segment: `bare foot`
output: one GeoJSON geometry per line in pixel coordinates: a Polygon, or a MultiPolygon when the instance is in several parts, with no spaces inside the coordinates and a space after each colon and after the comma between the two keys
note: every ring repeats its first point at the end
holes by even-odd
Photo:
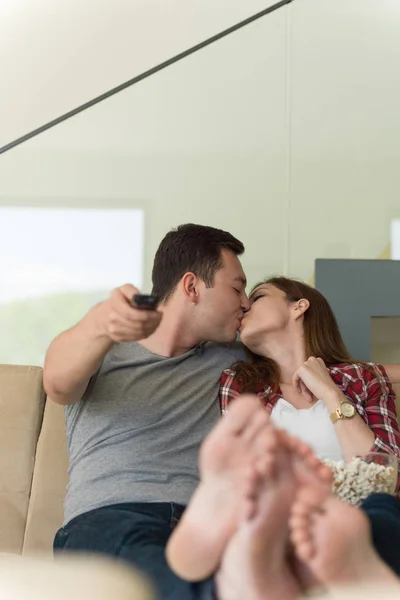
{"type": "MultiPolygon", "coordinates": [[[[313,451],[308,445],[297,438],[281,431],[280,436],[282,441],[291,452],[292,467],[294,471],[299,488],[300,490],[306,486],[318,486],[320,493],[324,497],[329,494],[331,490],[333,477],[332,470],[316,457],[313,451]]],[[[321,587],[321,583],[305,561],[301,560],[294,550],[291,544],[288,553],[288,560],[292,571],[298,581],[302,591],[306,592],[313,591],[321,587]]]]}
{"type": "Polygon", "coordinates": [[[331,489],[333,478],[332,470],[317,457],[309,445],[295,437],[279,429],[279,434],[281,441],[288,449],[291,453],[292,465],[298,483],[301,487],[314,484],[324,488],[328,494],[331,489]]]}
{"type": "Polygon", "coordinates": [[[171,536],[167,546],[166,555],[171,569],[183,579],[197,581],[207,577],[216,571],[228,541],[236,529],[246,496],[248,490],[254,489],[258,477],[268,475],[276,445],[275,430],[269,420],[268,414],[255,396],[243,396],[231,404],[229,411],[218,423],[203,443],[200,453],[199,464],[201,481],[179,524],[171,536]]]}
{"type": "Polygon", "coordinates": [[[292,469],[290,453],[282,443],[278,441],[274,466],[269,477],[260,482],[253,498],[248,495],[249,499],[246,516],[241,522],[227,547],[216,579],[219,600],[293,600],[299,597],[300,590],[295,578],[292,574],[286,560],[289,533],[288,524],[292,503],[297,489],[297,483],[292,469]]]}
{"type": "Polygon", "coordinates": [[[364,584],[370,582],[380,582],[390,584],[398,581],[397,577],[381,560],[373,548],[368,518],[362,511],[339,500],[324,486],[316,484],[300,489],[293,507],[290,521],[291,539],[298,557],[307,565],[318,581],[328,588],[350,584],[364,584]]]}

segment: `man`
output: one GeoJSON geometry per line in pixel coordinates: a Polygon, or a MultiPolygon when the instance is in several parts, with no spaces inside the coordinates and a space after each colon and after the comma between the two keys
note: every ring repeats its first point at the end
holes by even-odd
{"type": "Polygon", "coordinates": [[[219,418],[218,387],[221,372],[242,357],[242,351],[232,346],[243,315],[249,306],[245,292],[246,280],[238,257],[244,252],[244,245],[229,233],[211,227],[189,224],[167,233],[156,254],[152,273],[153,291],[161,300],[158,312],[134,309],[132,299],[137,290],[128,284],[113,291],[109,299],[93,308],[78,324],[55,339],[47,352],[44,369],[44,382],[47,393],[55,402],[65,406],[70,467],[70,481],[65,502],[65,523],[55,537],[55,550],[82,550],[114,555],[131,562],[151,576],[163,600],[209,598],[211,583],[191,584],[176,577],[165,563],[165,545],[198,483],[197,460],[200,444],[219,418]]]}

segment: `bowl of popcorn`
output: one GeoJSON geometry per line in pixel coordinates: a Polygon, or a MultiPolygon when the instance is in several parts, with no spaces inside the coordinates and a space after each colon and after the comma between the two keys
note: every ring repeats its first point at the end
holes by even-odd
{"type": "Polygon", "coordinates": [[[362,456],[357,456],[348,461],[336,461],[328,459],[324,461],[333,471],[333,492],[341,499],[353,505],[357,506],[370,495],[373,493],[385,493],[393,495],[397,492],[398,462],[395,455],[378,452],[372,452],[362,456]]]}

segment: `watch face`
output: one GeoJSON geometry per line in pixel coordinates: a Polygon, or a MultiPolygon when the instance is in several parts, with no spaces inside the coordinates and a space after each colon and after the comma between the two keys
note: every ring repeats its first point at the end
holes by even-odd
{"type": "Polygon", "coordinates": [[[342,402],[340,406],[340,411],[345,418],[349,418],[353,417],[355,413],[355,409],[353,405],[347,402],[342,402]]]}

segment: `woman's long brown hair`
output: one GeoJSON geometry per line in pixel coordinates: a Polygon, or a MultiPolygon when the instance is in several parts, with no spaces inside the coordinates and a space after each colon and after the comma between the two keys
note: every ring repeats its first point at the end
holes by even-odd
{"type": "MultiPolygon", "coordinates": [[[[334,314],[327,300],[319,291],[303,282],[284,277],[272,277],[254,286],[253,291],[262,284],[270,284],[284,292],[288,302],[295,302],[304,298],[308,300],[310,304],[304,315],[304,338],[306,357],[315,356],[323,359],[327,366],[342,363],[350,363],[355,362],[350,356],[343,340],[334,314]]],[[[280,367],[274,360],[257,355],[248,350],[249,362],[237,362],[233,367],[236,372],[235,378],[239,381],[243,392],[256,392],[268,386],[277,389],[280,381],[280,367]]]]}

